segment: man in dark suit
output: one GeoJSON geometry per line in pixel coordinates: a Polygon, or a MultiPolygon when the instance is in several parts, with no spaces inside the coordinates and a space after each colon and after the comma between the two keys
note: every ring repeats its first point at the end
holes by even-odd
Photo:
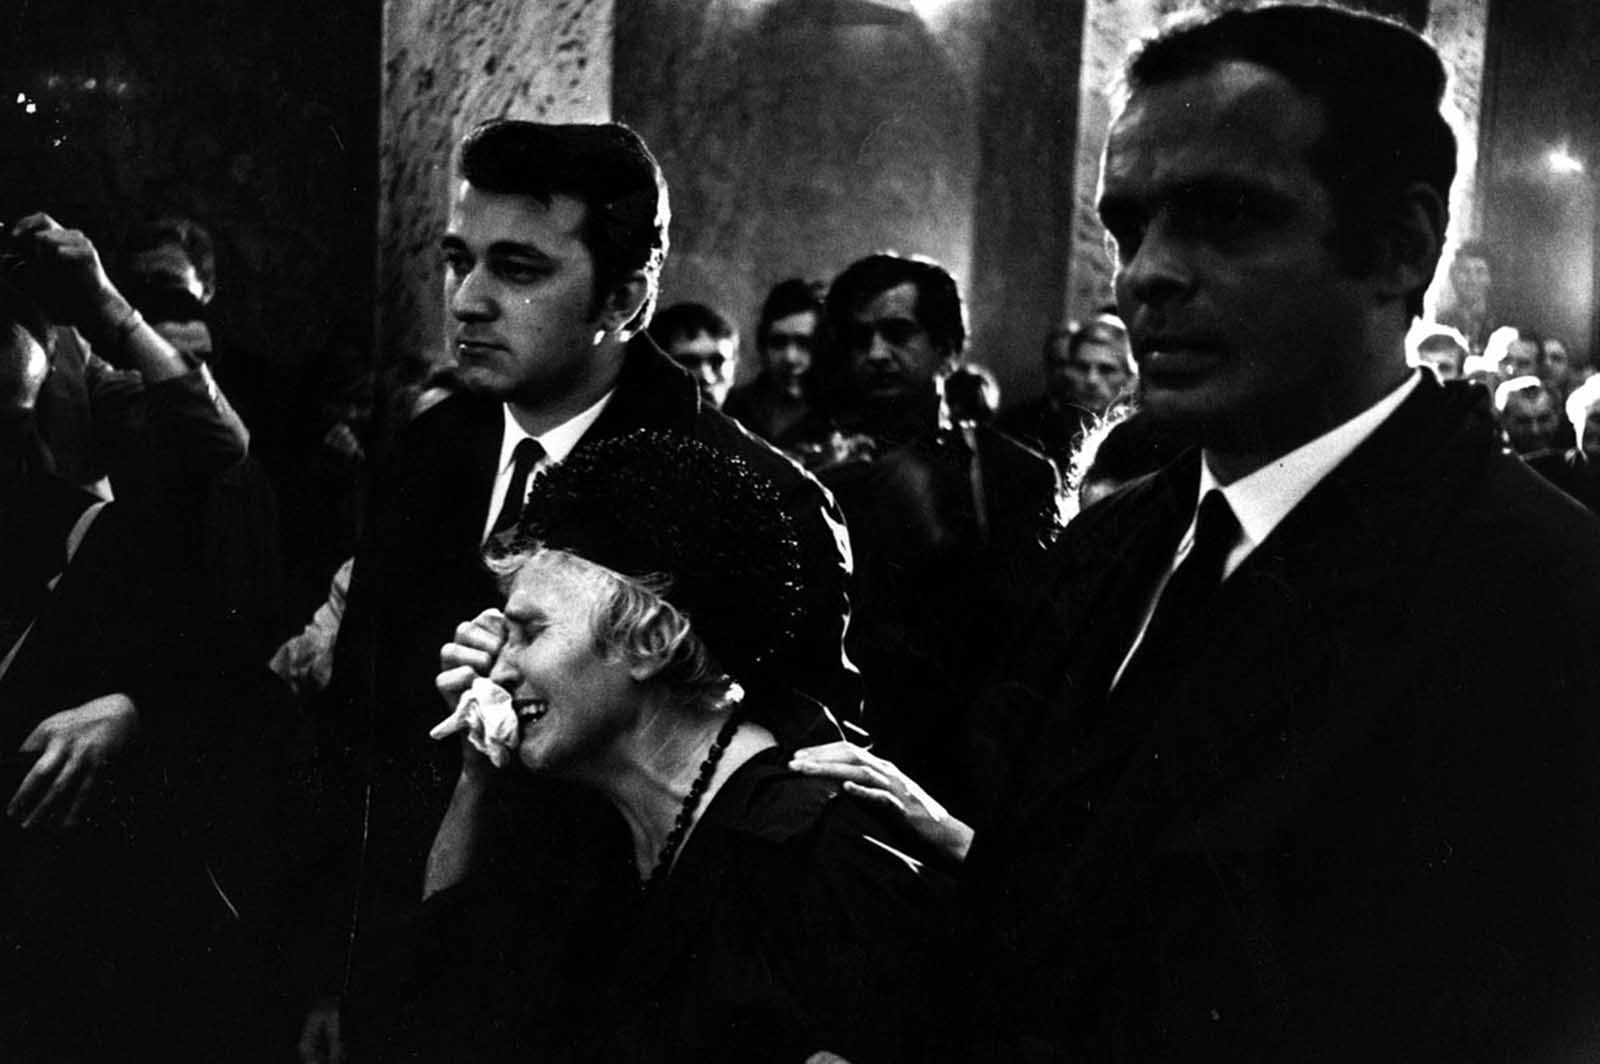
{"type": "Polygon", "coordinates": [[[1082,514],[1059,543],[1034,639],[1006,678],[1010,709],[1036,712],[1001,821],[978,833],[969,868],[982,895],[980,969],[989,987],[974,1036],[976,1060],[1591,1060],[1600,1041],[1600,785],[1600,670],[1549,655],[1542,632],[1593,632],[1600,623],[1600,526],[1499,450],[1483,394],[1406,368],[1404,337],[1439,258],[1455,161],[1453,137],[1438,113],[1445,75],[1434,49],[1405,26],[1332,8],[1287,6],[1227,13],[1167,31],[1130,61],[1128,102],[1109,133],[1098,208],[1116,249],[1116,290],[1139,366],[1144,412],[1198,440],[1200,448],[1082,514]]]}
{"type": "Polygon", "coordinates": [[[966,707],[972,702],[974,680],[986,672],[1005,626],[996,621],[1013,614],[1026,586],[1020,580],[1057,531],[1058,480],[1048,459],[989,426],[964,419],[942,397],[942,384],[967,353],[964,309],[956,279],[932,260],[877,253],[852,264],[831,283],[823,309],[824,345],[818,367],[829,395],[834,426],[857,441],[857,455],[818,472],[824,483],[835,492],[849,522],[857,569],[851,597],[857,608],[848,643],[851,658],[861,666],[867,690],[867,719],[878,748],[970,817],[989,796],[991,781],[968,771],[966,707]]]}
{"type": "MultiPolygon", "coordinates": [[[[532,478],[585,442],[644,427],[682,434],[734,452],[770,478],[798,527],[808,579],[818,581],[782,665],[795,693],[850,717],[860,696],[842,650],[848,567],[843,526],[830,499],[815,480],[703,402],[692,377],[671,363],[645,335],[667,249],[668,198],[658,165],[638,136],[621,125],[562,126],[502,120],[483,125],[466,139],[442,248],[449,337],[461,390],[409,424],[378,474],[364,545],[356,556],[348,609],[335,653],[328,718],[361,783],[345,823],[363,824],[357,952],[378,941],[420,903],[423,863],[459,770],[459,750],[427,738],[439,714],[433,684],[439,650],[460,623],[497,602],[496,589],[480,558],[486,538],[515,523],[532,478]]],[[[577,849],[592,825],[552,814],[531,829],[566,838],[577,849]]],[[[302,1053],[315,1060],[334,1033],[325,1007],[307,1030],[302,1053]]]]}

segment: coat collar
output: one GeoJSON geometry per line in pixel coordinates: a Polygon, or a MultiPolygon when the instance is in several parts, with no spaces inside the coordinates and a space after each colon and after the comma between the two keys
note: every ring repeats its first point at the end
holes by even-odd
{"type": "Polygon", "coordinates": [[[640,332],[628,342],[612,401],[588,433],[591,439],[606,439],[640,428],[658,429],[693,436],[702,400],[693,378],[669,358],[646,333],[640,332]]]}

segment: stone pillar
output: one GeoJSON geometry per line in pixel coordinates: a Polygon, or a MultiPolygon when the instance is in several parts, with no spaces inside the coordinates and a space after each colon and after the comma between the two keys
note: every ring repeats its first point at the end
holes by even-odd
{"type": "Polygon", "coordinates": [[[380,368],[444,360],[437,243],[445,225],[453,152],[462,135],[482,120],[501,116],[553,121],[602,121],[610,119],[613,0],[386,0],[384,7],[383,74],[380,121],[378,231],[378,335],[380,368]]]}
{"type": "Polygon", "coordinates": [[[1055,0],[994,0],[984,41],[978,101],[979,162],[973,233],[973,269],[968,298],[973,335],[971,351],[998,375],[1006,404],[1024,401],[1044,390],[1039,353],[1044,334],[1063,314],[1062,295],[1068,281],[1073,226],[1081,19],[1074,5],[1055,0]]]}
{"type": "MultiPolygon", "coordinates": [[[[1427,32],[1445,61],[1450,74],[1443,110],[1456,133],[1458,144],[1457,176],[1451,194],[1451,218],[1448,240],[1450,248],[1464,239],[1481,235],[1483,227],[1482,207],[1479,196],[1479,164],[1489,0],[1431,0],[1427,32]]],[[[1447,253],[1428,296],[1427,305],[1430,314],[1435,310],[1438,297],[1446,283],[1447,253]]]]}
{"type": "Polygon", "coordinates": [[[1153,29],[1171,3],[1160,0],[1088,0],[1085,4],[1080,83],[1078,90],[1077,142],[1071,239],[1070,290],[1065,294],[1063,316],[1081,320],[1112,298],[1110,262],[1096,208],[1100,161],[1115,106],[1113,95],[1130,45],[1153,29]]]}

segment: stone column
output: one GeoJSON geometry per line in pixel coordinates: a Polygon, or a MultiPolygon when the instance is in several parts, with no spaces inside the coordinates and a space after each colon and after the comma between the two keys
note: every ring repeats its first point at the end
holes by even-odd
{"type": "Polygon", "coordinates": [[[1167,0],[1087,0],[1085,7],[1078,103],[1076,167],[1069,291],[1065,294],[1063,316],[1080,320],[1111,299],[1111,267],[1095,205],[1101,156],[1115,107],[1114,94],[1126,56],[1133,42],[1150,32],[1173,4],[1167,0]]]}
{"type": "MultiPolygon", "coordinates": [[[[1489,0],[1433,0],[1430,7],[1427,32],[1445,61],[1450,74],[1443,110],[1458,139],[1457,174],[1451,197],[1451,218],[1448,240],[1449,247],[1482,233],[1483,221],[1479,192],[1479,169],[1481,118],[1489,0]]],[[[1436,309],[1437,299],[1447,282],[1445,269],[1449,256],[1448,251],[1428,295],[1427,306],[1430,316],[1436,309]]]]}
{"type": "Polygon", "coordinates": [[[444,360],[437,247],[445,223],[454,149],[463,135],[480,121],[500,116],[552,121],[602,121],[610,119],[613,0],[386,0],[384,7],[383,74],[380,123],[378,231],[378,335],[380,369],[444,360]]]}

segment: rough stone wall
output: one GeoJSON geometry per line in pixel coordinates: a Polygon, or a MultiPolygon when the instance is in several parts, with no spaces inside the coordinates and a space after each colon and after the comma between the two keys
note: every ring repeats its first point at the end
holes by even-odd
{"type": "MultiPolygon", "coordinates": [[[[1481,177],[1479,164],[1489,0],[1432,0],[1427,32],[1438,48],[1451,74],[1443,110],[1456,132],[1458,143],[1457,176],[1451,198],[1450,244],[1482,234],[1483,224],[1479,187],[1481,177]]],[[[1432,310],[1447,279],[1441,268],[1429,293],[1428,306],[1432,310]]]]}
{"type": "MultiPolygon", "coordinates": [[[[616,21],[615,117],[637,128],[658,156],[669,185],[673,209],[672,244],[662,281],[662,304],[691,300],[718,306],[749,337],[760,302],[772,284],[792,275],[825,281],[855,257],[886,248],[934,257],[966,283],[971,266],[974,173],[977,163],[972,83],[979,65],[984,3],[963,4],[947,18],[928,23],[911,13],[881,25],[839,20],[828,6],[808,0],[622,0],[616,21]]],[[[744,373],[755,363],[748,338],[744,345],[744,373]]]]}
{"type": "Polygon", "coordinates": [[[557,121],[602,121],[610,119],[612,0],[387,0],[385,7],[379,165],[378,333],[382,361],[390,368],[438,361],[444,357],[437,246],[445,221],[454,150],[461,137],[478,122],[498,116],[557,121]]]}

